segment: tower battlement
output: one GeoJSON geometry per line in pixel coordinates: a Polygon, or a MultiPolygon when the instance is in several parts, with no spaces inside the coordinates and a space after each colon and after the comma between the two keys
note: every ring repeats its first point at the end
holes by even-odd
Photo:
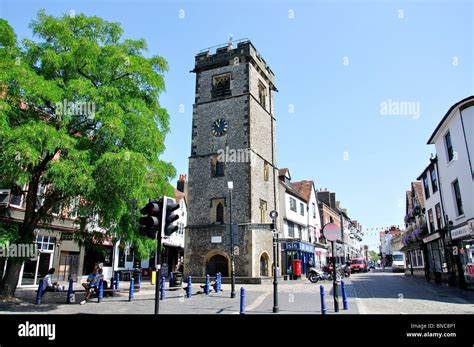
{"type": "Polygon", "coordinates": [[[238,42],[237,47],[233,47],[232,42],[230,42],[225,45],[215,46],[215,53],[210,53],[212,52],[211,48],[199,53],[195,57],[195,68],[190,72],[198,73],[203,71],[225,66],[233,65],[242,63],[251,62],[268,81],[274,90],[276,90],[274,83],[275,83],[275,75],[268,65],[258,52],[250,40],[247,40],[238,42]]]}

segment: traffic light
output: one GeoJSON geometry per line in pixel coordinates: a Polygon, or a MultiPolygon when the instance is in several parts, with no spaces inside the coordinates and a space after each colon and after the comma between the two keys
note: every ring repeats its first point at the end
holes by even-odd
{"type": "Polygon", "coordinates": [[[139,233],[144,236],[155,239],[157,231],[160,230],[163,207],[163,201],[161,200],[159,201],[154,201],[150,202],[144,207],[140,211],[141,214],[146,216],[140,218],[139,221],[140,226],[139,233]]]}
{"type": "Polygon", "coordinates": [[[146,216],[140,218],[139,221],[140,226],[139,233],[144,236],[155,239],[156,237],[156,233],[159,232],[161,236],[169,236],[178,229],[178,226],[173,224],[180,216],[174,213],[180,206],[176,203],[174,199],[167,197],[163,197],[161,200],[150,202],[140,210],[141,214],[146,216]]]}
{"type": "Polygon", "coordinates": [[[178,230],[178,226],[173,224],[180,216],[174,213],[180,206],[176,203],[174,199],[168,197],[164,197],[165,204],[163,208],[164,211],[163,216],[163,221],[162,225],[163,225],[162,229],[165,236],[169,236],[178,230]]]}

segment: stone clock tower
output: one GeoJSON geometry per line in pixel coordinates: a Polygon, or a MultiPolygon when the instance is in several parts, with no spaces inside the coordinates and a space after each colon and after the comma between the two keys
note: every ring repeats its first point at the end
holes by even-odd
{"type": "Polygon", "coordinates": [[[235,47],[230,43],[226,46],[219,48],[212,54],[208,51],[195,56],[196,91],[192,122],[192,145],[189,166],[188,197],[189,201],[188,224],[185,235],[185,275],[201,277],[207,274],[214,276],[216,272],[221,272],[223,276],[230,276],[230,248],[226,240],[226,226],[229,222],[230,206],[229,181],[233,181],[232,198],[232,222],[238,225],[238,243],[235,239],[235,265],[236,277],[254,278],[272,276],[273,253],[271,231],[259,228],[254,224],[270,223],[269,212],[274,209],[278,211],[278,172],[276,167],[275,136],[275,125],[273,95],[276,90],[274,83],[274,74],[250,41],[242,41],[235,47]]]}

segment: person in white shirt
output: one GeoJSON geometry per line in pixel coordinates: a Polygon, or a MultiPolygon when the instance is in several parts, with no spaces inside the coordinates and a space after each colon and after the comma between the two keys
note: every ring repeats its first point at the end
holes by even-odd
{"type": "Polygon", "coordinates": [[[52,282],[52,275],[54,274],[55,270],[55,268],[51,268],[50,270],[49,268],[47,275],[44,277],[43,282],[44,287],[43,291],[56,291],[58,287],[58,283],[56,282],[52,282]]]}

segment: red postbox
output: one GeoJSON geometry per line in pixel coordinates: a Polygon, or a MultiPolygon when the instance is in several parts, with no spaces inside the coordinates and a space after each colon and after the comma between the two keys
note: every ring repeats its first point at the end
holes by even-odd
{"type": "Polygon", "coordinates": [[[301,276],[302,268],[301,264],[301,260],[297,259],[294,259],[293,262],[293,275],[296,276],[301,276]]]}

